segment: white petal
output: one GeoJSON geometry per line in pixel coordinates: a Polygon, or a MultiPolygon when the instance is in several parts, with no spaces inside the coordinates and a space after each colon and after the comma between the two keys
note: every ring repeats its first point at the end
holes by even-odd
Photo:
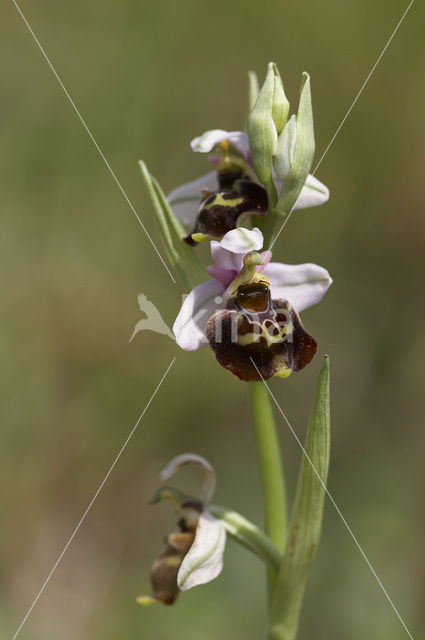
{"type": "Polygon", "coordinates": [[[319,302],[326,292],[332,282],[332,280],[327,270],[315,264],[309,263],[297,265],[290,265],[278,263],[269,263],[264,270],[265,275],[269,278],[271,289],[272,299],[281,298],[287,299],[297,312],[301,312],[305,309],[319,302]]]}
{"type": "Polygon", "coordinates": [[[243,255],[234,253],[222,247],[220,241],[211,241],[210,245],[211,249],[211,253],[213,260],[214,264],[224,269],[229,270],[235,271],[239,272],[242,267],[243,263],[243,255]]]}
{"type": "Polygon", "coordinates": [[[294,209],[300,209],[318,206],[326,202],[329,198],[329,191],[327,187],[312,175],[309,175],[303,188],[302,189],[299,197],[295,204],[294,209]]]}
{"type": "Polygon", "coordinates": [[[217,173],[212,171],[190,182],[176,188],[168,194],[167,198],[177,218],[184,224],[190,227],[194,226],[201,200],[201,191],[204,189],[212,191],[216,191],[219,187],[217,179],[217,173]]]}
{"type": "Polygon", "coordinates": [[[203,481],[200,494],[200,498],[205,505],[210,501],[215,489],[216,479],[215,472],[211,464],[204,457],[191,453],[185,453],[174,458],[164,467],[160,473],[161,480],[167,480],[171,477],[183,466],[187,464],[192,464],[199,465],[203,471],[203,481]]]}
{"type": "Polygon", "coordinates": [[[224,140],[228,140],[245,159],[248,159],[250,153],[248,137],[246,133],[238,131],[229,131],[218,129],[210,130],[192,140],[191,143],[192,150],[198,152],[207,153],[211,152],[218,143],[224,140]]]}
{"type": "MultiPolygon", "coordinates": [[[[251,251],[257,251],[261,249],[263,245],[263,236],[259,228],[256,227],[250,230],[242,227],[240,227],[227,232],[218,244],[222,250],[236,254],[240,254],[244,255],[251,251]]],[[[215,245],[215,256],[219,258],[225,255],[223,253],[219,253],[215,245]]],[[[219,262],[219,266],[222,266],[219,262]]]]}
{"type": "Polygon", "coordinates": [[[199,518],[195,539],[189,551],[184,558],[178,573],[177,580],[178,587],[181,591],[185,591],[195,586],[209,582],[219,575],[223,567],[223,559],[226,537],[226,533],[224,528],[220,521],[216,520],[208,511],[204,511],[199,518]]]}
{"type": "Polygon", "coordinates": [[[222,284],[215,280],[210,280],[195,287],[186,297],[173,326],[173,332],[176,338],[177,344],[183,349],[189,351],[195,350],[208,345],[208,341],[205,335],[205,327],[208,320],[220,307],[220,303],[217,303],[215,299],[222,296],[224,289],[222,284]]]}

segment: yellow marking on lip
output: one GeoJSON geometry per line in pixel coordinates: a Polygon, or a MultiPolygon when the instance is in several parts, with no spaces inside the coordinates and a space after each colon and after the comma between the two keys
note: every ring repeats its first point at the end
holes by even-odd
{"type": "Polygon", "coordinates": [[[256,333],[256,332],[247,333],[242,335],[238,335],[238,344],[245,346],[259,341],[263,337],[266,341],[268,347],[283,341],[286,335],[293,333],[293,326],[292,322],[287,323],[284,327],[278,327],[278,325],[273,325],[279,329],[279,333],[276,335],[271,335],[263,325],[257,322],[253,322],[253,324],[260,327],[260,331],[256,333]]]}
{"type": "Polygon", "coordinates": [[[203,206],[203,210],[204,209],[208,210],[214,206],[222,206],[231,207],[236,206],[243,203],[244,197],[238,197],[230,199],[226,199],[220,194],[216,194],[215,198],[209,203],[203,206]]]}
{"type": "Polygon", "coordinates": [[[170,567],[180,566],[182,559],[180,555],[176,555],[174,556],[170,556],[166,558],[164,564],[170,567]]]}

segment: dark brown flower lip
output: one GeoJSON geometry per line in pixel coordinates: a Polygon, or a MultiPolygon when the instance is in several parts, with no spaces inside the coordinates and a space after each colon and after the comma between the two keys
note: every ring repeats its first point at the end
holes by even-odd
{"type": "Polygon", "coordinates": [[[178,596],[179,590],[177,583],[178,572],[185,556],[192,546],[195,536],[195,532],[179,532],[169,534],[165,540],[165,545],[155,558],[150,571],[150,577],[153,595],[155,600],[169,606],[174,603],[178,596]]]}
{"type": "Polygon", "coordinates": [[[177,584],[178,572],[184,558],[189,551],[194,541],[200,515],[204,509],[203,501],[187,496],[174,488],[162,487],[155,495],[153,500],[154,504],[164,499],[173,500],[180,515],[177,524],[180,530],[167,535],[164,541],[165,545],[155,558],[150,571],[150,577],[153,595],[153,599],[169,606],[174,603],[179,593],[179,589],[177,584]]]}
{"type": "Polygon", "coordinates": [[[193,247],[204,237],[220,238],[229,231],[236,228],[240,218],[245,215],[256,215],[263,216],[267,215],[268,201],[266,191],[262,185],[253,181],[245,179],[238,179],[232,183],[231,189],[221,189],[216,192],[208,193],[201,203],[194,229],[184,240],[193,247]]]}
{"type": "Polygon", "coordinates": [[[207,323],[206,334],[213,352],[220,365],[241,380],[249,382],[266,380],[274,376],[285,377],[304,368],[313,358],[317,349],[317,344],[313,337],[305,330],[299,317],[287,300],[270,300],[266,310],[257,313],[241,308],[236,298],[230,298],[227,308],[214,314],[207,323]]]}

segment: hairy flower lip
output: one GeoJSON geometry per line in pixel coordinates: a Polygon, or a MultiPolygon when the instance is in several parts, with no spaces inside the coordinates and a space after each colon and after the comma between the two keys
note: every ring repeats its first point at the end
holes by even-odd
{"type": "Polygon", "coordinates": [[[275,376],[286,377],[304,368],[313,358],[317,349],[317,344],[313,337],[305,330],[298,315],[292,307],[284,300],[270,300],[268,307],[260,312],[250,313],[245,310],[241,313],[232,303],[225,310],[217,312],[208,321],[206,331],[210,346],[217,360],[222,367],[244,382],[260,382],[275,376]],[[285,317],[279,321],[280,315],[285,317]]]}
{"type": "Polygon", "coordinates": [[[242,216],[253,215],[263,216],[267,215],[268,204],[267,193],[263,186],[256,182],[242,178],[238,178],[232,182],[232,177],[228,189],[210,193],[204,191],[194,227],[188,236],[183,240],[193,246],[204,239],[211,238],[221,238],[229,231],[237,227],[238,223],[242,216]]]}
{"type": "MultiPolygon", "coordinates": [[[[219,185],[216,171],[212,171],[192,181],[175,188],[168,195],[168,200],[176,216],[185,225],[194,228],[201,199],[201,190],[215,192],[219,190],[219,185]]],[[[191,145],[193,151],[204,153],[212,153],[217,144],[227,139],[248,165],[252,168],[252,158],[247,134],[239,131],[227,131],[218,129],[208,131],[192,140],[191,145]]],[[[326,202],[329,198],[329,191],[327,187],[312,175],[309,175],[298,199],[294,206],[294,210],[318,206],[326,202]]],[[[277,192],[281,192],[285,184],[285,172],[289,171],[291,148],[293,151],[294,138],[287,136],[288,142],[287,162],[278,164],[279,177],[274,167],[272,167],[272,176],[277,192]]],[[[285,128],[290,124],[290,119],[285,128]]]]}

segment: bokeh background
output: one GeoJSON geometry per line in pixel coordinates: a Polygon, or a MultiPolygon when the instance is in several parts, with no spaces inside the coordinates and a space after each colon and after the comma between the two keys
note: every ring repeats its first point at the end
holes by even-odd
{"type": "MultiPolygon", "coordinates": [[[[31,37],[12,2],[4,2],[0,24],[1,139],[1,318],[2,408],[1,433],[0,638],[11,638],[174,355],[176,362],[22,630],[22,640],[66,640],[262,638],[265,630],[263,565],[229,541],[223,574],[213,583],[184,594],[174,607],[139,608],[134,597],[149,592],[148,569],[164,535],[175,525],[169,506],[150,507],[147,503],[158,486],[157,472],[169,458],[188,449],[211,459],[219,475],[215,502],[236,508],[260,524],[262,517],[258,475],[245,387],[219,368],[208,350],[184,354],[167,337],[145,332],[128,342],[135,323],[141,318],[136,296],[143,291],[171,325],[183,293],[171,281],[31,37]]],[[[329,488],[415,638],[424,637],[425,558],[423,376],[424,346],[422,288],[424,219],[423,156],[423,7],[417,0],[319,169],[318,177],[330,187],[331,199],[324,207],[295,213],[275,246],[275,258],[291,263],[314,261],[329,268],[335,282],[322,304],[305,312],[304,323],[332,359],[332,453],[329,488]]],[[[240,2],[186,0],[182,2],[21,0],[24,13],[156,243],[161,241],[136,161],[142,157],[167,190],[206,171],[206,158],[190,152],[189,139],[209,128],[243,129],[246,112],[247,69],[254,69],[262,79],[268,60],[277,60],[292,104],[296,106],[302,70],[311,72],[318,160],[406,7],[405,0],[335,0],[240,2]]],[[[299,638],[399,640],[407,635],[331,504],[327,503],[320,547],[310,574],[299,638]]],[[[320,355],[307,370],[287,380],[272,381],[273,391],[299,436],[303,439],[320,355]]],[[[291,500],[300,461],[300,450],[283,420],[277,415],[291,500]]],[[[200,475],[182,471],[178,486],[196,493],[200,475]]]]}

